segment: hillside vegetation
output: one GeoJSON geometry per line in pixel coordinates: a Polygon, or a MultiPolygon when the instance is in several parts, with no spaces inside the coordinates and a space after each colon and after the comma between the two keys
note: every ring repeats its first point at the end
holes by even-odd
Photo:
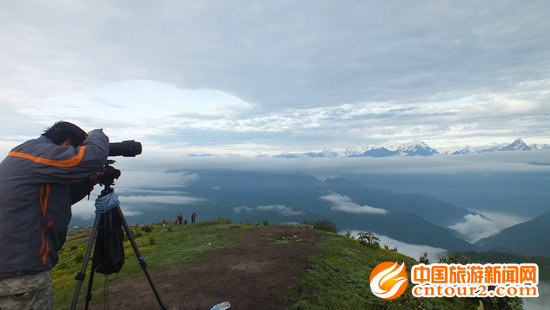
{"type": "MultiPolygon", "coordinates": [[[[371,292],[369,283],[370,273],[375,266],[384,261],[405,262],[410,280],[410,269],[418,261],[392,250],[365,246],[353,239],[339,234],[315,230],[309,225],[266,225],[234,224],[228,219],[217,219],[212,221],[186,225],[169,225],[153,224],[133,228],[137,243],[149,266],[153,279],[167,309],[209,309],[212,305],[228,300],[233,304],[232,309],[478,309],[480,301],[474,298],[412,298],[411,283],[403,295],[393,300],[384,300],[374,296],[371,292]]],[[[103,309],[106,303],[113,309],[160,309],[130,246],[129,241],[125,241],[126,262],[120,273],[106,277],[97,273],[93,285],[92,309],[103,309]]],[[[75,275],[80,270],[90,229],[81,227],[80,231],[71,232],[60,256],[60,262],[52,272],[56,291],[56,309],[69,309],[76,285],[75,275]]],[[[89,275],[89,270],[79,300],[82,309],[89,275]]],[[[489,309],[491,304],[486,304],[484,309],[489,309]]]]}

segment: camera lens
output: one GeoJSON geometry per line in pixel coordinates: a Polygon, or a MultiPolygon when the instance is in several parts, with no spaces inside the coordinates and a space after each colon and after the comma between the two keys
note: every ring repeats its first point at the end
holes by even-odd
{"type": "Polygon", "coordinates": [[[130,140],[126,141],[112,143],[109,143],[109,156],[117,156],[130,157],[134,157],[142,152],[142,147],[141,143],[134,140],[130,140]]]}

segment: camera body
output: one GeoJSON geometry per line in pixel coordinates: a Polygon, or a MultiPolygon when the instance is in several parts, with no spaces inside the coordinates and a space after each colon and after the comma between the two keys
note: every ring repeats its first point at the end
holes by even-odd
{"type": "MultiPolygon", "coordinates": [[[[142,153],[142,147],[141,143],[134,140],[128,140],[126,141],[109,143],[109,156],[113,156],[134,157],[142,153]]],[[[116,162],[113,160],[107,160],[103,169],[102,170],[103,174],[99,180],[100,185],[105,186],[105,188],[102,192],[102,194],[106,194],[112,191],[110,187],[112,185],[114,185],[114,180],[119,178],[122,172],[111,165],[116,162]]]]}
{"type": "Polygon", "coordinates": [[[100,185],[108,187],[108,186],[113,185],[114,185],[114,180],[119,178],[121,174],[121,171],[112,166],[111,165],[116,161],[112,160],[108,160],[102,170],[103,174],[100,178],[99,181],[100,185]]]}

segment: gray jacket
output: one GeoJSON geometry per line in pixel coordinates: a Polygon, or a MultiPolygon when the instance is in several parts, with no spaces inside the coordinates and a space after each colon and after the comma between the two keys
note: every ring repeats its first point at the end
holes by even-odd
{"type": "Polygon", "coordinates": [[[29,274],[34,274],[52,269],[58,261],[58,253],[65,240],[67,230],[71,217],[71,205],[81,199],[89,193],[93,186],[86,179],[98,171],[106,162],[109,151],[109,140],[101,130],[94,130],[86,139],[83,146],[76,148],[69,146],[58,146],[44,136],[26,142],[14,148],[0,164],[0,279],[29,274]]]}

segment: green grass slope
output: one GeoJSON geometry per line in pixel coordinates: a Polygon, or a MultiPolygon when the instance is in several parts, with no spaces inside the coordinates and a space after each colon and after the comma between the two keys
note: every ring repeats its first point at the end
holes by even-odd
{"type": "MultiPolygon", "coordinates": [[[[310,241],[275,233],[285,229],[278,226],[253,226],[245,224],[234,224],[228,219],[217,219],[212,221],[180,226],[153,224],[133,229],[137,243],[153,275],[178,270],[186,270],[210,264],[225,264],[219,260],[213,261],[213,257],[233,248],[252,233],[269,241],[269,246],[276,246],[283,253],[284,247],[293,245],[293,252],[307,244],[318,249],[303,259],[301,269],[294,274],[290,284],[284,288],[286,297],[278,299],[279,303],[269,309],[478,309],[480,301],[474,298],[416,298],[412,296],[411,290],[413,286],[410,282],[407,289],[403,295],[393,300],[383,300],[373,295],[370,289],[369,279],[372,269],[382,262],[389,261],[401,263],[405,262],[410,280],[410,269],[418,261],[394,251],[361,245],[358,241],[342,235],[318,231],[306,232],[315,235],[310,241]]],[[[76,285],[75,275],[80,269],[88,239],[89,229],[81,229],[81,231],[70,233],[63,250],[60,254],[60,261],[52,272],[56,293],[56,309],[69,309],[76,285]]],[[[143,273],[137,262],[130,244],[125,242],[126,263],[118,274],[109,276],[109,287],[114,287],[119,283],[132,279],[143,273]]],[[[105,286],[103,275],[98,275],[94,281],[94,294],[92,302],[102,304],[107,297],[102,293],[105,286]]],[[[239,247],[239,251],[251,251],[259,255],[266,250],[254,243],[249,249],[239,247]]],[[[80,296],[80,304],[84,301],[89,273],[89,269],[80,296]]],[[[302,226],[292,226],[294,231],[312,230],[311,228],[302,226]]],[[[257,274],[256,277],[270,277],[270,274],[257,274]]],[[[239,283],[234,283],[231,287],[239,289],[239,283]]]]}
{"type": "MultiPolygon", "coordinates": [[[[240,235],[241,229],[232,229],[233,225],[229,219],[217,219],[212,221],[183,226],[168,225],[163,228],[161,224],[145,225],[132,229],[137,244],[148,265],[148,269],[152,272],[166,270],[174,267],[183,268],[190,266],[199,261],[206,255],[211,252],[231,246],[237,241],[240,235]]],[[[74,278],[81,268],[91,228],[84,228],[69,234],[61,252],[58,264],[51,272],[55,288],[55,309],[69,309],[73,298],[77,282],[74,278]]],[[[143,272],[139,264],[129,241],[125,240],[124,244],[125,250],[125,263],[120,272],[108,276],[111,284],[115,283],[120,280],[143,272]]],[[[80,295],[80,301],[84,300],[89,279],[91,264],[90,260],[80,295]]],[[[102,290],[104,286],[103,275],[96,275],[93,284],[94,290],[102,290]]],[[[93,296],[93,302],[104,302],[104,295],[93,296]]]]}
{"type": "Polygon", "coordinates": [[[373,248],[362,245],[356,240],[338,234],[326,233],[318,246],[322,249],[322,253],[310,257],[309,266],[299,278],[299,285],[292,293],[293,304],[288,309],[407,309],[477,309],[479,301],[473,298],[414,298],[411,291],[413,286],[410,282],[410,270],[413,265],[418,264],[416,260],[397,252],[381,248],[373,248]],[[385,261],[405,263],[409,280],[409,284],[404,294],[394,300],[384,300],[373,295],[370,289],[370,275],[373,269],[380,263],[385,261]]]}

